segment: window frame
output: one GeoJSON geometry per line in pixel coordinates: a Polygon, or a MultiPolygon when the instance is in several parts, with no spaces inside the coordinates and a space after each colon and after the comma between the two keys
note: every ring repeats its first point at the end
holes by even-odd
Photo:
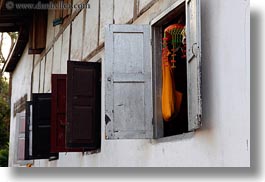
{"type": "MultiPolygon", "coordinates": [[[[152,119],[147,122],[152,122],[153,128],[153,139],[165,138],[164,134],[163,123],[161,108],[161,89],[156,88],[162,88],[161,58],[162,54],[162,26],[172,21],[176,14],[180,14],[185,12],[186,22],[187,46],[187,92],[188,122],[187,120],[188,129],[186,133],[192,132],[201,127],[202,106],[201,91],[201,33],[200,0],[178,0],[148,23],[151,30],[150,35],[151,48],[150,56],[152,56],[151,60],[152,64],[150,72],[152,76],[151,84],[152,84],[151,94],[152,100],[152,106],[151,110],[152,114],[152,119]],[[192,16],[192,21],[189,20],[192,16]],[[190,40],[188,36],[192,37],[190,40]]],[[[114,135],[115,133],[112,126],[114,122],[120,124],[114,121],[114,117],[108,117],[117,112],[108,105],[114,105],[113,97],[108,89],[113,89],[109,84],[113,82],[112,80],[113,70],[112,70],[114,39],[112,34],[119,32],[127,33],[134,32],[133,29],[138,29],[141,25],[135,24],[137,25],[110,25],[106,27],[105,54],[105,63],[106,69],[105,73],[106,91],[105,95],[106,99],[105,118],[106,126],[105,124],[106,139],[139,139],[142,137],[135,137],[135,134],[131,134],[126,136],[118,137],[114,135]],[[127,32],[122,30],[121,26],[127,26],[127,32]]],[[[132,128],[126,128],[128,131],[132,128]]],[[[183,134],[175,134],[179,136],[183,134]]],[[[144,138],[148,140],[148,137],[144,138]]]]}
{"type": "Polygon", "coordinates": [[[190,1],[196,4],[196,8],[198,8],[197,6],[200,6],[200,0],[179,0],[172,5],[149,22],[152,28],[152,54],[153,68],[152,70],[153,74],[153,78],[152,82],[153,86],[153,107],[154,135],[154,139],[160,139],[173,137],[176,138],[175,136],[186,136],[186,133],[193,132],[198,129],[202,126],[201,120],[202,114],[202,109],[201,86],[201,24],[200,9],[194,12],[190,12],[188,8],[190,1]],[[190,13],[196,13],[196,27],[198,30],[189,34],[196,34],[195,36],[196,42],[189,46],[189,35],[187,32],[187,78],[188,112],[188,131],[184,133],[166,137],[164,135],[163,122],[161,108],[161,89],[156,88],[162,88],[162,80],[161,63],[162,51],[162,43],[161,38],[163,34],[162,30],[162,26],[172,20],[172,17],[181,13],[182,11],[178,12],[181,8],[185,8],[186,24],[186,32],[190,30],[190,24],[189,26],[190,17],[190,13]],[[198,87],[198,90],[196,94],[198,96],[197,101],[191,100],[190,96],[194,94],[192,88],[189,86],[190,82],[194,82],[194,80],[190,81],[189,68],[189,64],[193,57],[198,60],[198,80],[195,81],[198,87]],[[190,109],[193,108],[192,104],[197,104],[197,113],[196,118],[191,118],[190,109]],[[188,48],[191,47],[191,49],[188,48]]]}
{"type": "Polygon", "coordinates": [[[180,10],[184,7],[185,9],[185,0],[179,0],[167,9],[161,13],[150,22],[152,36],[152,66],[153,64],[152,72],[153,80],[152,78],[153,92],[153,110],[154,132],[154,139],[165,138],[164,135],[163,120],[161,108],[161,100],[162,90],[156,88],[162,88],[162,74],[161,67],[162,65],[160,59],[161,61],[162,53],[162,42],[161,37],[163,37],[163,33],[162,26],[172,20],[172,15],[177,15],[182,13],[178,11],[180,10]]]}

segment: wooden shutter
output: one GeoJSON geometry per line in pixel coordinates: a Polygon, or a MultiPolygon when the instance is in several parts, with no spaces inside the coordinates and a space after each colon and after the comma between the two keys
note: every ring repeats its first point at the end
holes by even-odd
{"type": "Polygon", "coordinates": [[[46,45],[47,24],[47,10],[34,10],[30,32],[29,41],[29,54],[39,54],[45,49],[46,45]]]}
{"type": "Polygon", "coordinates": [[[153,127],[152,122],[153,110],[152,99],[151,76],[152,72],[151,57],[151,50],[150,25],[109,25],[106,30],[105,56],[106,102],[105,120],[106,124],[106,134],[108,139],[130,139],[153,138],[153,127]]]}
{"type": "Polygon", "coordinates": [[[79,147],[85,150],[94,150],[100,148],[101,134],[101,85],[100,81],[101,67],[101,63],[82,62],[72,61],[68,61],[67,66],[67,128],[66,139],[68,147],[73,148],[79,147]]]}
{"type": "Polygon", "coordinates": [[[70,149],[66,148],[65,140],[66,124],[66,83],[67,75],[65,74],[52,74],[52,90],[51,121],[51,152],[73,152],[82,151],[82,149],[70,149]]]}
{"type": "Polygon", "coordinates": [[[58,159],[58,153],[50,153],[50,131],[51,123],[50,125],[51,117],[51,96],[50,92],[45,94],[33,94],[33,103],[32,101],[33,106],[32,131],[32,157],[35,159],[58,159]]]}
{"type": "Polygon", "coordinates": [[[26,104],[26,115],[25,132],[25,160],[29,160],[33,158],[32,155],[32,103],[31,101],[27,101],[26,104]]]}
{"type": "Polygon", "coordinates": [[[71,4],[71,0],[54,0],[54,3],[62,7],[59,9],[55,9],[55,19],[53,21],[53,26],[54,26],[58,25],[63,24],[64,20],[71,16],[71,10],[72,8],[68,6],[71,4]],[[62,4],[63,2],[64,4],[64,5],[62,4]],[[68,7],[70,8],[67,8],[68,7]]]}
{"type": "Polygon", "coordinates": [[[197,129],[201,126],[202,105],[201,92],[201,21],[200,4],[200,0],[186,0],[186,29],[187,39],[186,37],[187,43],[187,74],[188,96],[188,127],[189,131],[197,129]]]}
{"type": "Polygon", "coordinates": [[[51,151],[54,152],[65,152],[65,135],[66,115],[66,75],[64,74],[60,75],[56,74],[52,74],[52,90],[51,121],[51,151]]]}
{"type": "Polygon", "coordinates": [[[17,113],[16,116],[17,120],[16,126],[17,124],[16,131],[17,138],[16,147],[16,154],[15,158],[16,160],[16,164],[25,165],[31,161],[25,161],[25,112],[21,112],[23,113],[17,113]]]}
{"type": "Polygon", "coordinates": [[[18,119],[17,122],[18,120],[17,126],[18,124],[18,145],[17,156],[17,160],[24,160],[25,146],[25,114],[23,113],[17,115],[18,119]]]}

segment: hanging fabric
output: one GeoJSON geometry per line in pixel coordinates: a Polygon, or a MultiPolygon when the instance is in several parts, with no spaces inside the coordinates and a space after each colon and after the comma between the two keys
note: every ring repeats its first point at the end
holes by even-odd
{"type": "MultiPolygon", "coordinates": [[[[182,100],[182,93],[175,90],[175,84],[174,79],[173,72],[176,67],[175,65],[176,61],[176,54],[177,52],[181,47],[185,31],[184,26],[179,24],[175,24],[168,26],[164,31],[163,43],[162,56],[162,110],[162,114],[164,121],[169,121],[173,119],[178,113],[179,112],[182,100]]],[[[184,51],[183,54],[184,56],[184,51]]]]}

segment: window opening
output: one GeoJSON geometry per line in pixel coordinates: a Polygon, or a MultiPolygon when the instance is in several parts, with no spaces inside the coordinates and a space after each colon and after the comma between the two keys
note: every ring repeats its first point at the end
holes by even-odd
{"type": "Polygon", "coordinates": [[[180,18],[172,21],[168,24],[163,27],[163,34],[162,63],[162,111],[164,130],[164,136],[169,136],[183,133],[188,131],[188,126],[187,100],[187,72],[186,59],[185,20],[185,16],[181,16],[180,18]]]}
{"type": "Polygon", "coordinates": [[[186,20],[185,3],[183,3],[170,12],[153,26],[153,36],[155,45],[154,48],[154,52],[155,76],[154,84],[155,102],[155,115],[154,115],[156,122],[155,130],[156,134],[155,138],[166,137],[180,134],[188,132],[188,110],[187,101],[188,97],[187,90],[187,70],[186,47],[186,20]]]}

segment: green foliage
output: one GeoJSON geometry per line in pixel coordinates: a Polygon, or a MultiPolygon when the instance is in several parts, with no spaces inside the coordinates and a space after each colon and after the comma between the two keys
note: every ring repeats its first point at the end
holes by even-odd
{"type": "Polygon", "coordinates": [[[5,147],[5,148],[0,150],[0,167],[8,167],[8,158],[9,148],[7,144],[5,147]]]}
{"type": "Polygon", "coordinates": [[[8,84],[4,79],[2,76],[0,79],[0,149],[3,149],[7,143],[9,139],[9,127],[10,111],[8,97],[8,84]]]}
{"type": "Polygon", "coordinates": [[[9,104],[8,91],[8,84],[4,78],[0,75],[0,166],[2,166],[3,167],[8,165],[8,151],[9,131],[10,112],[9,104]]]}

